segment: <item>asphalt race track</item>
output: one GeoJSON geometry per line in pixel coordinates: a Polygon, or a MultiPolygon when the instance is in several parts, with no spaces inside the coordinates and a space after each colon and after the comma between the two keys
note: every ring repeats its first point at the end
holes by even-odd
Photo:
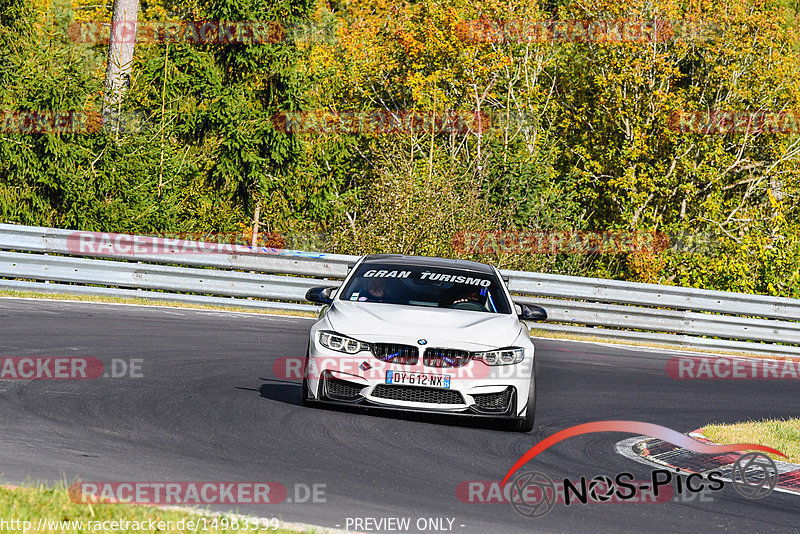
{"type": "MultiPolygon", "coordinates": [[[[501,480],[513,463],[536,442],[571,425],[606,419],[646,421],[687,432],[713,421],[728,422],[767,417],[787,417],[800,415],[798,384],[790,380],[673,380],[666,375],[665,363],[674,353],[544,339],[537,344],[538,402],[536,429],[527,435],[473,425],[460,426],[447,419],[432,424],[423,417],[398,417],[301,407],[299,382],[276,378],[271,367],[276,358],[304,356],[311,319],[207,311],[1,298],[0,303],[0,357],[41,356],[91,356],[103,361],[141,359],[141,378],[100,378],[93,380],[0,380],[0,476],[3,482],[46,481],[277,481],[287,487],[291,499],[295,485],[325,484],[325,503],[251,505],[238,508],[244,513],[344,529],[348,518],[409,517],[413,523],[419,518],[454,518],[453,532],[800,532],[800,496],[775,493],[761,500],[746,500],[729,487],[712,495],[713,501],[624,504],[557,505],[546,517],[531,519],[518,515],[508,504],[461,503],[455,493],[460,481],[501,480]]],[[[526,466],[558,479],[630,471],[639,480],[650,479],[649,468],[615,453],[615,444],[630,434],[602,433],[575,437],[551,447],[526,466]]]]}

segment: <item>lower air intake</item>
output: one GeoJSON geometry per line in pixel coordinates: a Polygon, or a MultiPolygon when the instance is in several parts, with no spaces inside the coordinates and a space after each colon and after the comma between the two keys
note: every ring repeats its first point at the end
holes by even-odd
{"type": "Polygon", "coordinates": [[[348,401],[359,399],[361,390],[365,387],[363,385],[335,378],[327,372],[324,376],[325,392],[325,396],[333,400],[348,401]]]}
{"type": "Polygon", "coordinates": [[[385,385],[377,385],[373,391],[372,396],[382,398],[410,402],[437,404],[464,404],[464,400],[462,396],[459,392],[450,390],[411,386],[385,385]]]}
{"type": "Polygon", "coordinates": [[[502,391],[497,393],[473,394],[472,396],[475,401],[475,407],[485,412],[492,412],[503,413],[508,410],[512,397],[512,388],[509,387],[502,391]]]}

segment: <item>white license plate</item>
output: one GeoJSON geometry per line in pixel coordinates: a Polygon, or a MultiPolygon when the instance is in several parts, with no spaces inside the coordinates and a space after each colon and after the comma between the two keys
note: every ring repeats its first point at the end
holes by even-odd
{"type": "Polygon", "coordinates": [[[401,372],[390,370],[386,372],[386,384],[393,384],[412,385],[432,387],[438,387],[448,389],[450,388],[451,375],[437,375],[401,372]]]}

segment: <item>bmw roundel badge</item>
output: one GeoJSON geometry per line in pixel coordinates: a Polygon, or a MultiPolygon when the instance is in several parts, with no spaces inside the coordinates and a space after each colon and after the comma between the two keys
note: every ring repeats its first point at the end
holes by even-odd
{"type": "Polygon", "coordinates": [[[420,345],[425,345],[427,344],[427,340],[425,339],[420,339],[416,342],[420,345]]]}

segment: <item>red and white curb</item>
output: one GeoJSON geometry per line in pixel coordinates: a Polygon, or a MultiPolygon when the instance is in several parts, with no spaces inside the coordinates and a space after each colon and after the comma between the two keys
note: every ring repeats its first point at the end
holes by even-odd
{"type": "MultiPolygon", "coordinates": [[[[731,482],[730,474],[733,465],[740,455],[736,453],[724,453],[717,455],[701,454],[674,445],[659,439],[646,436],[638,436],[620,441],[615,445],[616,452],[632,460],[652,467],[678,469],[686,473],[706,473],[710,471],[719,471],[722,475],[722,479],[726,482],[731,482]]],[[[778,480],[774,491],[800,495],[800,465],[781,461],[775,460],[778,471],[778,480]]],[[[714,444],[698,430],[689,433],[689,436],[704,443],[714,444]]]]}

